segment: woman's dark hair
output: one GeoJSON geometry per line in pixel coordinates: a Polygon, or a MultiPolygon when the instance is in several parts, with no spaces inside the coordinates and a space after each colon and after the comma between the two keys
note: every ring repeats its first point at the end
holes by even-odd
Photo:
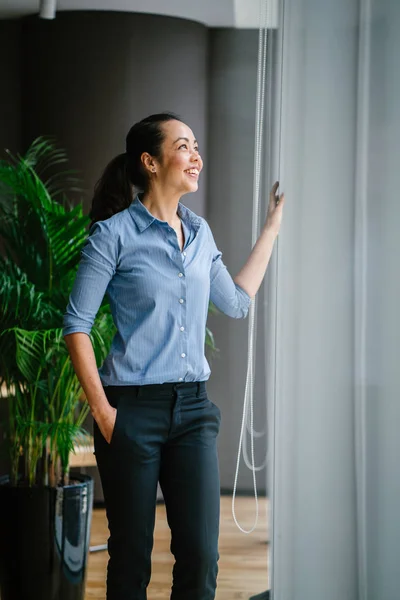
{"type": "Polygon", "coordinates": [[[90,226],[99,220],[104,220],[129,207],[133,199],[133,187],[139,192],[146,192],[148,188],[148,176],[141,162],[141,156],[145,151],[157,159],[161,159],[161,147],[165,137],[161,124],[171,120],[183,121],[180,117],[170,112],[166,112],[149,116],[132,126],[126,137],[126,152],[118,155],[109,162],[95,186],[91,210],[89,214],[91,221],[90,226]]]}

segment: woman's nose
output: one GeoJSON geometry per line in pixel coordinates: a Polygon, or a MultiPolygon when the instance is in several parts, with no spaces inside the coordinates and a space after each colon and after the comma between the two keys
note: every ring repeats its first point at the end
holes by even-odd
{"type": "Polygon", "coordinates": [[[202,162],[201,156],[200,155],[198,151],[194,150],[192,152],[192,160],[193,160],[200,166],[202,162]]]}

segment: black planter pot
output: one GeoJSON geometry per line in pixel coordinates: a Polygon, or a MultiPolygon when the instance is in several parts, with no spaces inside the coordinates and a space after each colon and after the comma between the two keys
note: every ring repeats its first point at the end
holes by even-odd
{"type": "Polygon", "coordinates": [[[90,533],[93,499],[93,481],[90,476],[74,474],[70,478],[75,481],[70,485],[56,488],[44,487],[10,487],[8,476],[0,477],[0,594],[1,600],[84,600],[87,557],[89,550],[90,533]]]}

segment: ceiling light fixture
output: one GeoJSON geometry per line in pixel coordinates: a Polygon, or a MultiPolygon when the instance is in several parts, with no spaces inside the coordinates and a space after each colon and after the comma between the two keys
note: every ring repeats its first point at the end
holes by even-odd
{"type": "Polygon", "coordinates": [[[47,19],[54,19],[56,14],[56,0],[40,0],[40,5],[39,14],[40,18],[47,19]]]}

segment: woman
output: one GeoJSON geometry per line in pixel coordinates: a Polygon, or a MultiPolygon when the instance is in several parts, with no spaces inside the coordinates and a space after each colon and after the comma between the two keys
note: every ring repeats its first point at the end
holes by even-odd
{"type": "Polygon", "coordinates": [[[217,575],[220,492],[216,442],[220,421],[220,410],[207,398],[206,381],[211,373],[204,354],[205,330],[209,299],[224,313],[234,318],[245,318],[252,298],[261,284],[281,222],[284,198],[275,196],[278,183],[273,186],[266,223],[245,265],[233,281],[224,265],[207,222],[179,202],[181,197],[198,189],[198,180],[203,164],[193,132],[175,115],[168,113],[151,116],[131,127],[126,139],[126,153],[118,156],[107,166],[96,187],[91,212],[92,222],[64,319],[64,334],[74,367],[90,406],[94,421],[94,445],[103,490],[110,533],[108,543],[107,600],[144,600],[150,578],[157,486],[159,480],[163,493],[171,535],[171,550],[175,557],[171,600],[210,600],[215,597],[217,575]],[[117,330],[110,351],[101,368],[97,369],[89,334],[99,307],[106,291],[117,330]],[[134,197],[133,188],[141,192],[134,197]]]}

